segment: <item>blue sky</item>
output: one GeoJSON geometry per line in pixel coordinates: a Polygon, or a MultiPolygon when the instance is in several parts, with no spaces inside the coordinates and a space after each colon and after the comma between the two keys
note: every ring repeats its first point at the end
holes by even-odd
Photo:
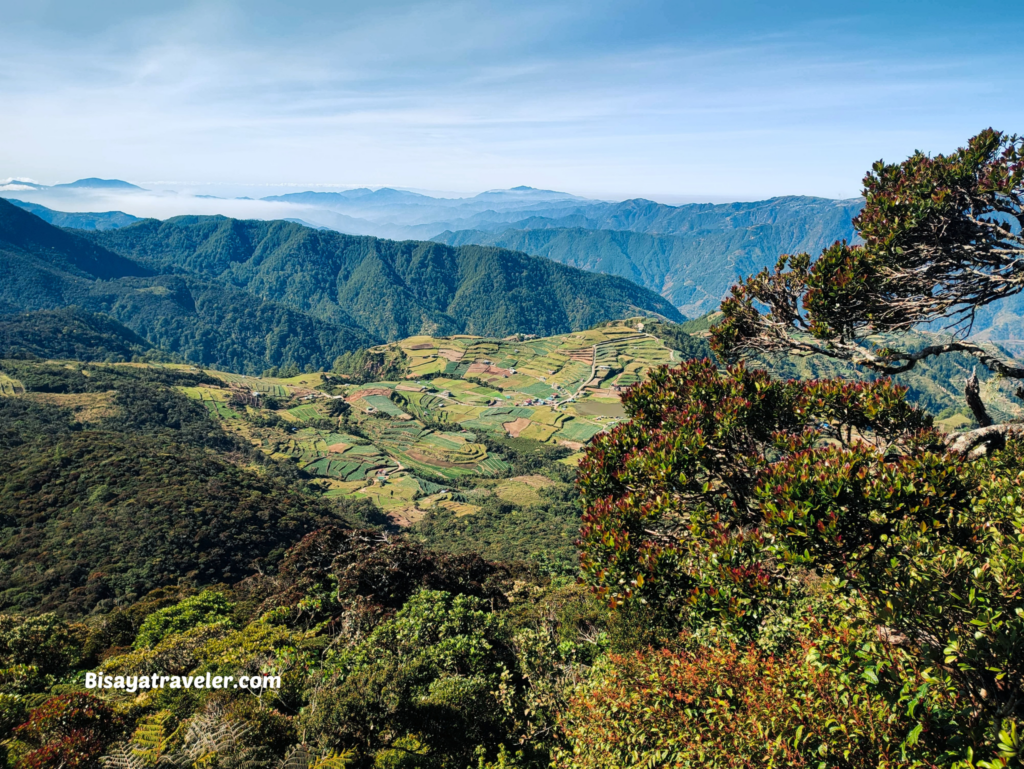
{"type": "Polygon", "coordinates": [[[853,197],[873,159],[899,160],[915,149],[948,152],[984,126],[1024,133],[1024,14],[981,17],[982,5],[969,2],[646,2],[562,1],[470,2],[164,2],[0,0],[0,177],[23,176],[49,183],[89,176],[116,177],[138,182],[388,186],[466,192],[525,184],[609,199],[642,196],[666,201],[748,199],[787,194],[853,197]]]}

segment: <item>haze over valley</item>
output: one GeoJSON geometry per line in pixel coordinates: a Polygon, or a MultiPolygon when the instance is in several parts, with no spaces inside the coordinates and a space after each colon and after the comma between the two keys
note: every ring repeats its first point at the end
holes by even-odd
{"type": "MultiPolygon", "coordinates": [[[[581,269],[618,276],[660,294],[685,317],[694,318],[715,311],[731,286],[743,277],[774,265],[780,254],[815,253],[836,241],[858,242],[852,220],[863,206],[863,198],[836,200],[806,196],[788,196],[759,201],[688,203],[675,206],[644,199],[606,201],[524,186],[456,198],[385,187],[282,192],[257,198],[197,195],[187,191],[156,191],[123,181],[89,178],[52,186],[12,179],[0,186],[0,196],[58,226],[89,230],[108,230],[130,225],[144,218],[166,219],[181,215],[217,215],[240,219],[281,220],[312,228],[397,240],[433,241],[455,246],[486,245],[537,256],[581,269]]],[[[1024,346],[1024,301],[1015,297],[982,309],[972,331],[982,338],[996,340],[1014,350],[1024,346]]]]}

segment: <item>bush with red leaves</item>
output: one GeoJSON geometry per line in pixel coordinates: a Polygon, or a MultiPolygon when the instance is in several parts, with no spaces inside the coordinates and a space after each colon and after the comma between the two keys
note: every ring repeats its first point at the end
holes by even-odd
{"type": "Polygon", "coordinates": [[[52,697],[32,712],[28,721],[15,730],[17,737],[37,747],[22,757],[19,766],[28,769],[55,769],[62,767],[73,769],[98,766],[105,747],[119,737],[125,726],[108,703],[89,694],[77,692],[52,697]]]}
{"type": "Polygon", "coordinates": [[[557,752],[553,765],[565,769],[603,769],[607,767],[639,766],[750,769],[772,766],[800,769],[825,766],[861,769],[914,765],[914,758],[931,764],[928,748],[921,742],[905,748],[904,740],[913,723],[902,710],[893,708],[865,682],[845,683],[829,672],[805,662],[812,645],[777,658],[751,648],[704,648],[692,654],[662,650],[613,657],[562,713],[561,726],[568,745],[557,752]]]}

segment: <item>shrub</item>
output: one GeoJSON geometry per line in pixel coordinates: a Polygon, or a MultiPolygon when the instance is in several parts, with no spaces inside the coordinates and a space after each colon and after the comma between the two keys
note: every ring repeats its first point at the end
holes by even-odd
{"type": "Polygon", "coordinates": [[[31,617],[17,617],[9,615],[0,615],[0,667],[24,665],[35,667],[38,674],[44,676],[61,675],[80,662],[88,630],[82,625],[71,624],[52,613],[31,617]]]}
{"type": "Polygon", "coordinates": [[[691,362],[673,371],[661,371],[626,395],[631,421],[596,439],[582,464],[579,483],[587,510],[581,535],[582,562],[587,580],[612,606],[644,604],[701,637],[763,642],[794,617],[807,595],[807,577],[832,585],[837,613],[817,634],[847,625],[872,631],[861,647],[824,660],[837,676],[856,675],[877,683],[892,708],[907,708],[927,731],[921,739],[945,743],[944,763],[967,759],[994,765],[1021,752],[1017,726],[1024,720],[1024,539],[1024,446],[1012,440],[1004,451],[972,463],[945,451],[926,418],[904,402],[904,391],[884,381],[861,385],[835,381],[777,382],[738,366],[721,373],[706,362],[691,362]]]}
{"type": "Polygon", "coordinates": [[[310,707],[302,718],[302,726],[328,747],[340,746],[355,748],[367,758],[383,753],[382,762],[395,751],[415,743],[423,756],[430,755],[438,765],[469,766],[475,745],[495,746],[507,737],[505,715],[495,693],[503,680],[503,673],[514,668],[514,657],[500,618],[486,609],[483,601],[470,596],[425,590],[416,594],[389,620],[381,624],[363,640],[328,661],[310,707]]]}
{"type": "Polygon", "coordinates": [[[612,656],[572,701],[560,720],[567,746],[556,751],[555,766],[565,769],[603,769],[607,767],[751,767],[888,767],[913,765],[916,759],[929,760],[922,750],[903,743],[914,723],[865,683],[848,688],[829,672],[806,664],[804,650],[775,658],[753,648],[731,648],[706,647],[696,652],[651,651],[624,656],[612,656]]]}
{"type": "Polygon", "coordinates": [[[105,747],[120,735],[124,726],[121,720],[107,703],[91,695],[78,692],[52,697],[32,712],[28,721],[15,730],[16,735],[35,747],[21,758],[19,765],[31,769],[58,769],[62,767],[96,767],[105,747]]]}
{"type": "MultiPolygon", "coordinates": [[[[721,373],[707,360],[686,362],[677,369],[661,369],[626,394],[624,404],[632,419],[604,435],[597,436],[581,463],[578,483],[585,509],[581,531],[581,563],[585,577],[613,607],[625,601],[643,601],[695,628],[711,618],[730,621],[732,631],[749,637],[793,588],[783,561],[765,554],[771,543],[760,529],[778,486],[767,486],[762,478],[781,462],[844,467],[848,459],[856,465],[847,482],[838,477],[821,495],[836,492],[838,505],[856,502],[867,479],[859,471],[883,467],[886,454],[917,456],[939,440],[929,428],[930,418],[905,403],[905,390],[885,381],[870,383],[772,381],[766,373],[735,366],[721,373]]],[[[893,502],[912,506],[923,500],[940,503],[943,496],[923,493],[908,483],[905,494],[893,502]]],[[[907,475],[898,461],[889,474],[907,475]]]]}
{"type": "Polygon", "coordinates": [[[205,591],[197,595],[187,598],[175,605],[158,610],[149,615],[142,624],[134,644],[134,648],[151,648],[170,635],[180,633],[203,625],[229,623],[233,607],[222,594],[210,591],[205,591]]]}
{"type": "Polygon", "coordinates": [[[18,763],[19,769],[97,769],[105,747],[104,743],[88,733],[77,732],[51,742],[24,755],[18,763]]]}

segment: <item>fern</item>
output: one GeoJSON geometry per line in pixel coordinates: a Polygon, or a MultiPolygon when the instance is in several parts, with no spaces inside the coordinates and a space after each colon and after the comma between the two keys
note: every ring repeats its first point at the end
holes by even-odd
{"type": "Polygon", "coordinates": [[[132,736],[132,743],[135,751],[153,764],[167,753],[168,743],[170,738],[167,732],[167,725],[171,718],[171,712],[165,710],[146,717],[141,721],[132,736]]]}
{"type": "Polygon", "coordinates": [[[152,765],[135,747],[132,742],[114,744],[108,753],[101,758],[101,763],[104,769],[149,769],[152,765]]]}
{"type": "Polygon", "coordinates": [[[293,747],[289,752],[278,764],[276,769],[346,769],[353,757],[352,751],[339,752],[333,751],[318,753],[312,751],[307,745],[301,744],[293,747]]]}
{"type": "Polygon", "coordinates": [[[309,769],[345,769],[354,757],[353,751],[345,751],[341,752],[333,751],[329,751],[316,759],[309,769]]]}
{"type": "Polygon", "coordinates": [[[194,718],[187,728],[177,763],[182,766],[203,767],[213,764],[224,769],[257,769],[253,747],[244,744],[244,739],[251,729],[249,725],[235,719],[226,717],[222,709],[216,705],[210,705],[204,713],[194,718]]]}
{"type": "MultiPolygon", "coordinates": [[[[171,715],[169,711],[163,711],[143,719],[129,742],[117,744],[101,760],[105,769],[149,769],[160,766],[202,769],[209,767],[220,769],[268,769],[266,762],[258,760],[257,750],[244,742],[251,729],[250,725],[226,716],[219,706],[211,705],[203,713],[196,716],[185,727],[180,749],[170,751],[169,746],[180,731],[167,735],[167,728],[171,715]]],[[[346,763],[322,763],[336,759],[337,754],[330,754],[311,761],[293,750],[285,762],[294,754],[297,762],[280,765],[289,769],[342,769],[346,763]]]]}

